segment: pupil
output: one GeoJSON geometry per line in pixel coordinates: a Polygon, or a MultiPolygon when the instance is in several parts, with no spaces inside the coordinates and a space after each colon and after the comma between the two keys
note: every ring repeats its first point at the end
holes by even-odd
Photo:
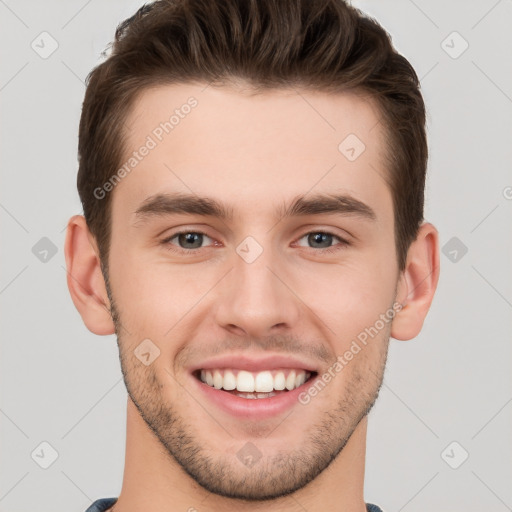
{"type": "MultiPolygon", "coordinates": [[[[325,244],[325,237],[327,237],[327,242],[331,241],[330,240],[331,235],[324,233],[315,233],[309,236],[312,238],[313,243],[322,243],[322,238],[324,242],[325,244]]],[[[329,243],[327,243],[327,246],[329,246],[329,243]]]]}
{"type": "Polygon", "coordinates": [[[184,243],[189,244],[193,244],[195,240],[195,242],[199,241],[199,245],[197,246],[197,242],[195,247],[200,247],[202,239],[202,235],[198,233],[187,233],[185,234],[181,234],[180,237],[180,242],[182,242],[184,238],[184,243]]]}
{"type": "MultiPolygon", "coordinates": [[[[199,233],[186,233],[180,235],[180,244],[184,240],[184,244],[194,244],[196,241],[196,247],[200,247],[202,240],[202,235],[199,233]],[[199,242],[199,246],[197,246],[197,242],[199,242]]],[[[331,235],[324,233],[314,233],[308,236],[314,244],[318,243],[320,244],[325,243],[329,246],[331,235]]]]}

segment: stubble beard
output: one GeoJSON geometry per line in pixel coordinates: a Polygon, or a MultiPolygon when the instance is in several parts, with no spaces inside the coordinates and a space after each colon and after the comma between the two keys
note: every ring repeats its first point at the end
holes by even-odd
{"type": "MultiPolygon", "coordinates": [[[[362,371],[362,365],[357,366],[333,410],[324,410],[308,433],[302,446],[283,450],[271,455],[264,455],[249,469],[242,464],[238,457],[216,452],[214,447],[207,444],[207,425],[193,425],[186,417],[187,406],[177,407],[169,400],[162,396],[162,390],[169,387],[158,380],[154,365],[146,366],[140,364],[127,343],[121,339],[122,322],[106,278],[107,291],[111,304],[111,313],[115,325],[122,373],[128,394],[144,421],[159,441],[172,461],[178,463],[191,478],[209,492],[223,497],[252,502],[272,500],[288,495],[306,486],[323,472],[336,458],[344,448],[360,422],[368,415],[377,400],[383,379],[389,343],[389,327],[382,339],[372,341],[381,344],[380,361],[374,370],[362,371]],[[206,431],[206,435],[199,434],[206,431]]],[[[296,408],[296,412],[284,421],[295,421],[299,429],[301,408],[296,408]]]]}

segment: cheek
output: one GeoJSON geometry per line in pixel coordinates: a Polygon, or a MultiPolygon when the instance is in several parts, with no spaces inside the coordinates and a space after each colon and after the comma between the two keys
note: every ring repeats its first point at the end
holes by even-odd
{"type": "Polygon", "coordinates": [[[117,265],[111,264],[111,283],[112,291],[124,325],[133,338],[138,337],[160,339],[191,310],[215,283],[218,278],[215,270],[211,267],[188,265],[173,265],[168,262],[145,259],[143,255],[128,252],[121,258],[122,249],[117,249],[118,257],[113,254],[111,261],[119,261],[117,265]]]}
{"type": "Polygon", "coordinates": [[[297,290],[298,294],[306,305],[313,311],[322,322],[326,330],[326,336],[333,340],[333,349],[337,354],[344,350],[360,333],[373,326],[381,314],[385,314],[392,304],[396,282],[394,268],[389,272],[384,271],[385,266],[376,261],[369,263],[362,263],[361,259],[350,263],[310,267],[309,276],[307,271],[301,273],[301,283],[297,290]]]}

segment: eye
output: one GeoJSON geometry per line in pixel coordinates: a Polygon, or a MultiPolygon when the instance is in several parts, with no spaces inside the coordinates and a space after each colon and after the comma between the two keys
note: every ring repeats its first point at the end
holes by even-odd
{"type": "Polygon", "coordinates": [[[189,254],[195,252],[192,250],[201,248],[205,237],[211,241],[212,239],[202,232],[188,231],[182,231],[177,233],[176,233],[162,241],[162,244],[166,246],[169,250],[184,254],[189,254]],[[171,241],[177,239],[177,245],[171,241]]]}
{"type": "MultiPolygon", "coordinates": [[[[173,234],[160,242],[170,251],[185,255],[190,255],[194,254],[196,250],[203,248],[203,244],[206,239],[213,241],[207,234],[199,231],[182,231],[173,234]]],[[[310,249],[319,249],[314,252],[328,253],[336,252],[351,244],[349,242],[338,236],[332,233],[323,231],[313,231],[303,235],[299,240],[307,239],[307,244],[311,244],[310,249]],[[332,245],[335,240],[340,243],[332,245]]],[[[304,247],[301,243],[297,245],[304,247]]]]}
{"type": "Polygon", "coordinates": [[[349,245],[349,242],[336,235],[335,234],[323,231],[315,231],[304,234],[299,240],[306,238],[308,244],[312,244],[312,249],[318,249],[322,252],[331,253],[340,250],[349,245]],[[333,240],[338,240],[339,244],[333,246],[332,244],[333,240]]]}

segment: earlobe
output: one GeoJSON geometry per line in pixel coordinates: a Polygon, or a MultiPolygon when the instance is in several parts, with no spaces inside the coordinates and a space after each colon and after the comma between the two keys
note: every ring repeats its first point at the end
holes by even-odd
{"type": "Polygon", "coordinates": [[[398,340],[408,340],[417,336],[421,330],[424,321],[432,302],[439,278],[439,239],[437,229],[430,223],[424,223],[420,228],[416,239],[411,245],[408,252],[406,267],[401,275],[397,291],[396,299],[403,307],[393,320],[390,336],[398,340]]]}
{"type": "Polygon", "coordinates": [[[86,326],[92,332],[99,335],[106,335],[115,333],[115,327],[110,312],[110,305],[101,268],[99,256],[96,245],[83,216],[75,215],[68,222],[65,246],[65,255],[67,270],[67,283],[72,299],[86,326]]]}

